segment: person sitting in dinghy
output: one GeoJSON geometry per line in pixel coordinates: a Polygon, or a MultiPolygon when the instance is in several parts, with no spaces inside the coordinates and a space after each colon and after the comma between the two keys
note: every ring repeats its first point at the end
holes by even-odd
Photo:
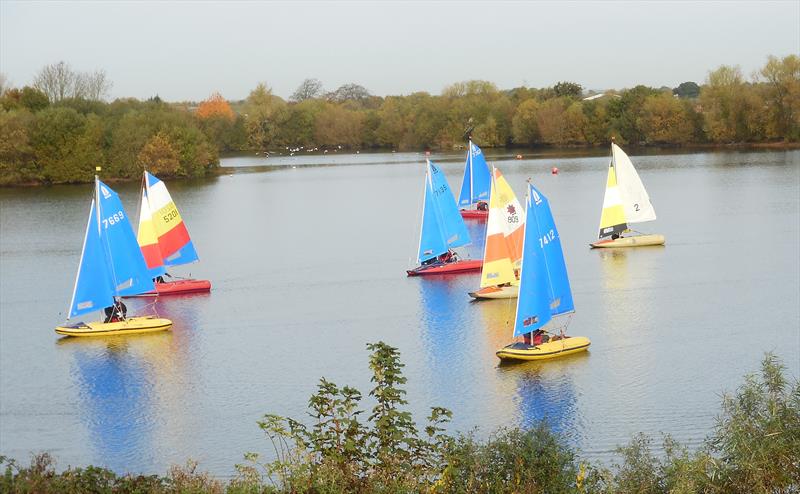
{"type": "Polygon", "coordinates": [[[484,201],[481,201],[477,203],[476,208],[479,211],[488,211],[489,209],[488,203],[484,201]]]}
{"type": "Polygon", "coordinates": [[[126,319],[127,312],[127,308],[121,300],[115,299],[114,305],[105,308],[104,311],[106,317],[103,323],[117,322],[122,321],[126,319]]]}
{"type": "Polygon", "coordinates": [[[537,346],[548,342],[550,338],[549,337],[544,330],[540,329],[535,330],[535,331],[523,334],[523,340],[526,345],[533,346],[537,346]]]}

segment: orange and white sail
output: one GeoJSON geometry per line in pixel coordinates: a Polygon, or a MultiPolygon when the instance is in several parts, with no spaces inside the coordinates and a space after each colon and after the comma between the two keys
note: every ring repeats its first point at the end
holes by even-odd
{"type": "Polygon", "coordinates": [[[512,189],[499,170],[493,166],[489,210],[483,266],[480,285],[482,288],[516,282],[517,281],[522,255],[525,219],[522,207],[512,189]]]}

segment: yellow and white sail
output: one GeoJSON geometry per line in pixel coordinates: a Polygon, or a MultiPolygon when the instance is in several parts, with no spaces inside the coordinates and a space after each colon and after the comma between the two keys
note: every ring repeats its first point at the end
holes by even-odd
{"type": "Polygon", "coordinates": [[[656,219],[656,215],[648,194],[630,159],[624,151],[614,143],[612,143],[612,162],[615,169],[620,198],[624,209],[627,223],[637,223],[651,221],[656,219]]]}
{"type": "Polygon", "coordinates": [[[480,286],[483,288],[517,281],[522,254],[524,231],[524,218],[522,206],[508,183],[496,167],[492,167],[492,176],[489,209],[484,257],[480,286]]]}
{"type": "Polygon", "coordinates": [[[620,195],[620,190],[617,182],[613,158],[608,168],[607,181],[601,215],[599,231],[599,238],[602,239],[615,235],[619,236],[628,228],[626,219],[625,210],[620,195]]]}

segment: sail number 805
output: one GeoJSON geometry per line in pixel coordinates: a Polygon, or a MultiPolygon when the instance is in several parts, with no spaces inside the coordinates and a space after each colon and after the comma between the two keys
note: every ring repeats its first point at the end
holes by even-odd
{"type": "Polygon", "coordinates": [[[124,219],[124,214],[122,210],[121,210],[101,220],[103,224],[105,229],[108,229],[109,225],[113,225],[124,219]]]}
{"type": "Polygon", "coordinates": [[[553,229],[550,230],[550,231],[546,233],[541,237],[539,239],[540,243],[540,247],[544,248],[543,247],[548,244],[555,239],[555,233],[553,229]]]}

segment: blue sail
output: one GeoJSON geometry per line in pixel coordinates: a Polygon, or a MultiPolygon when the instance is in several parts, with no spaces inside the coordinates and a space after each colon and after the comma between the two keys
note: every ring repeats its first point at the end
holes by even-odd
{"type": "Polygon", "coordinates": [[[444,174],[434,163],[429,161],[426,177],[424,207],[420,243],[418,253],[418,261],[423,262],[446,252],[450,248],[459,247],[470,243],[470,238],[465,225],[461,217],[444,174]]]}
{"type": "Polygon", "coordinates": [[[93,198],[91,205],[89,218],[85,235],[81,258],[68,314],[69,318],[100,310],[113,304],[111,276],[105,258],[104,251],[101,241],[95,202],[93,198]]]}
{"type": "Polygon", "coordinates": [[[550,291],[541,231],[535,208],[542,203],[540,195],[534,198],[532,187],[529,187],[526,202],[526,218],[520,279],[520,284],[514,330],[514,337],[539,329],[552,319],[549,297],[550,291]]]}
{"type": "Polygon", "coordinates": [[[482,201],[488,202],[490,194],[491,180],[491,172],[481,149],[470,141],[469,148],[465,164],[464,175],[458,203],[459,206],[467,206],[482,201]]]}
{"type": "Polygon", "coordinates": [[[111,276],[113,295],[120,296],[134,295],[154,290],[154,284],[146,266],[143,256],[130,223],[118,195],[104,183],[98,180],[96,196],[98,203],[98,218],[101,242],[104,248],[104,252],[111,276]]]}
{"type": "Polygon", "coordinates": [[[549,297],[551,313],[554,316],[574,311],[574,304],[559,234],[550,208],[548,199],[529,183],[529,193],[534,199],[534,210],[539,230],[549,282],[549,297]]]}

